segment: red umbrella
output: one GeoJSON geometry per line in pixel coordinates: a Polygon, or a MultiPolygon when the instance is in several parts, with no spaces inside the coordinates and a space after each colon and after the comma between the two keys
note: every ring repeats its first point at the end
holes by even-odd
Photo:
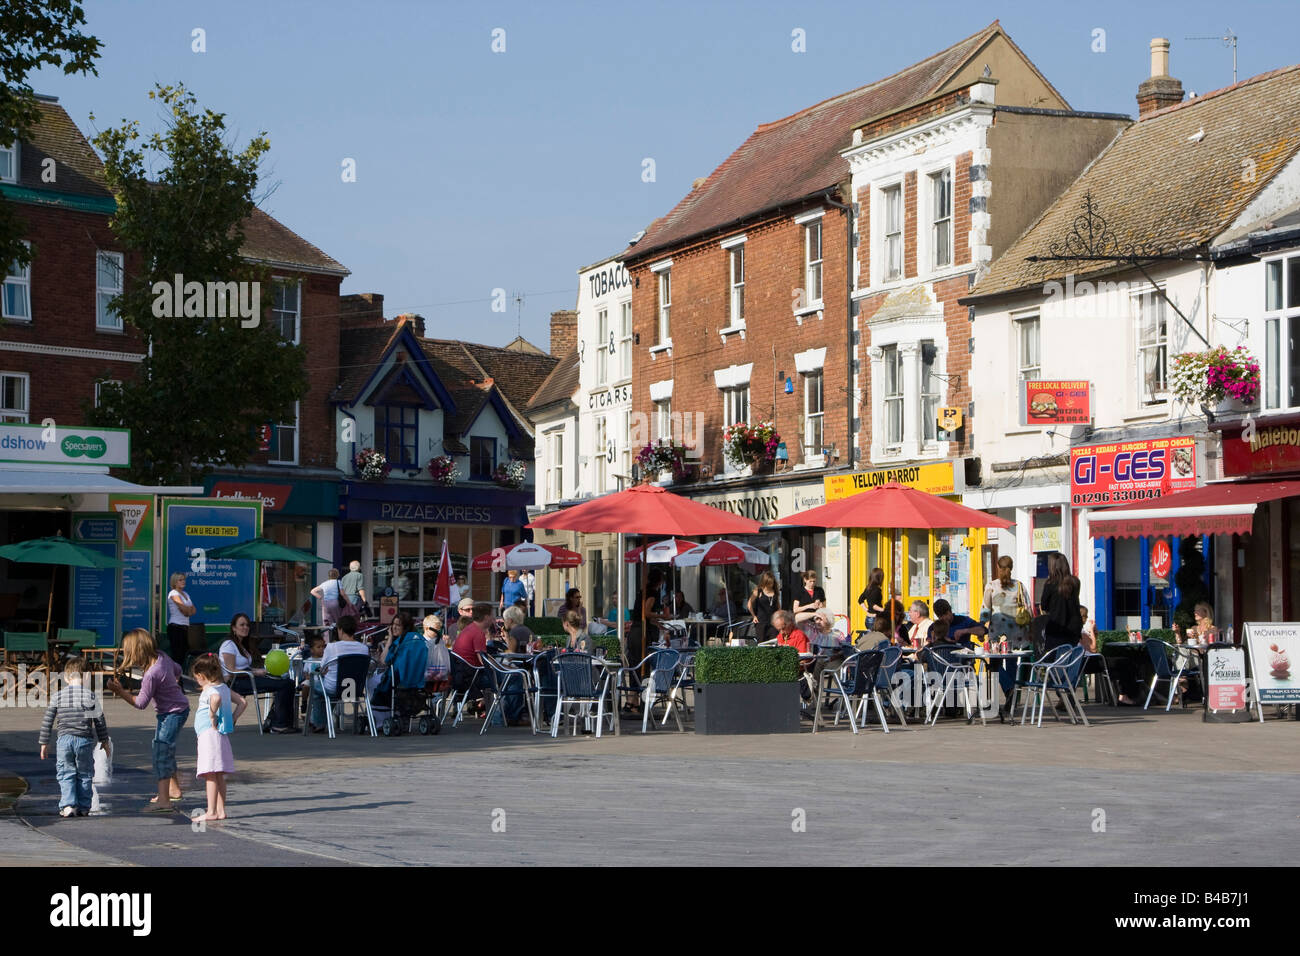
{"type": "Polygon", "coordinates": [[[557,545],[549,545],[530,542],[523,542],[507,547],[494,549],[474,557],[471,567],[476,570],[535,570],[546,567],[555,568],[570,568],[580,566],[584,560],[580,554],[557,545]]]}
{"type": "Polygon", "coordinates": [[[644,560],[651,563],[673,563],[677,556],[695,548],[697,543],[683,539],[671,538],[628,550],[624,556],[625,563],[636,563],[644,560]]]}
{"type": "Polygon", "coordinates": [[[435,603],[445,607],[451,604],[450,590],[452,581],[452,568],[449,556],[448,542],[445,537],[442,542],[441,554],[433,596],[435,603]]]}
{"type": "Polygon", "coordinates": [[[716,566],[745,563],[758,566],[766,566],[770,564],[770,557],[767,553],[742,542],[720,540],[698,546],[678,555],[675,563],[680,567],[705,565],[716,566]]]}
{"type": "Polygon", "coordinates": [[[979,527],[988,528],[1011,528],[1014,522],[896,483],[886,483],[870,490],[784,517],[773,524],[781,525],[835,528],[934,529],[979,527]]]}
{"type": "MultiPolygon", "coordinates": [[[[594,533],[611,532],[619,534],[617,546],[619,554],[623,551],[622,534],[666,535],[716,535],[757,533],[760,529],[759,523],[701,503],[675,495],[658,486],[638,485],[625,490],[600,497],[535,519],[528,527],[594,533]]],[[[620,572],[618,583],[618,610],[620,633],[623,613],[623,576],[620,572]]]]}

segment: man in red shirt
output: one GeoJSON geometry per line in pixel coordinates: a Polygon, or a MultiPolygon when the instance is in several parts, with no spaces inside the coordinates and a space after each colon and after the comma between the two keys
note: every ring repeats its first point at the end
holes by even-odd
{"type": "Polygon", "coordinates": [[[772,623],[779,629],[776,639],[778,646],[793,646],[800,654],[811,653],[810,643],[804,632],[794,627],[794,617],[789,611],[779,610],[773,614],[772,623]]]}
{"type": "Polygon", "coordinates": [[[461,630],[453,643],[452,651],[475,667],[483,667],[479,654],[487,648],[487,621],[493,614],[492,605],[480,603],[474,606],[472,614],[472,622],[461,630]]]}

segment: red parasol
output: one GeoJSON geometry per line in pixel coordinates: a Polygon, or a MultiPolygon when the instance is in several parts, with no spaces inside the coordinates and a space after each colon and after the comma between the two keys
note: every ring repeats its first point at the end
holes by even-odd
{"type": "Polygon", "coordinates": [[[753,534],[761,530],[758,522],[673,494],[658,486],[638,485],[626,490],[605,495],[560,511],[538,517],[527,527],[595,533],[605,532],[652,535],[696,535],[753,534]]]}
{"type": "Polygon", "coordinates": [[[625,563],[636,563],[643,560],[650,563],[673,563],[677,556],[693,549],[697,546],[695,542],[682,539],[671,538],[628,550],[624,556],[625,563]]]}
{"type": "Polygon", "coordinates": [[[443,538],[438,572],[433,594],[435,604],[446,607],[451,605],[451,593],[452,571],[449,555],[447,538],[443,538]]]}
{"type": "Polygon", "coordinates": [[[570,568],[580,566],[584,560],[580,554],[557,545],[549,545],[530,542],[522,542],[508,547],[498,548],[475,557],[471,565],[474,570],[504,571],[509,570],[535,570],[543,568],[570,568]]]}
{"type": "Polygon", "coordinates": [[[981,527],[986,528],[1011,528],[1014,522],[900,484],[887,483],[876,488],[785,517],[773,523],[777,525],[835,528],[932,529],[981,527]]]}

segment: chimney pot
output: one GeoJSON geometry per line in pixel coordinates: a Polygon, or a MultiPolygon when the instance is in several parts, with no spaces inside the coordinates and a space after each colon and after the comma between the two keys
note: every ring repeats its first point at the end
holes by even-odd
{"type": "Polygon", "coordinates": [[[1151,78],[1164,77],[1169,75],[1169,59],[1170,41],[1165,38],[1155,38],[1150,41],[1151,64],[1151,78]]]}
{"type": "Polygon", "coordinates": [[[1139,108],[1139,119],[1158,110],[1180,103],[1183,99],[1183,90],[1181,82],[1169,75],[1169,55],[1170,41],[1165,38],[1155,38],[1150,41],[1151,61],[1151,75],[1138,86],[1137,97],[1139,108]]]}

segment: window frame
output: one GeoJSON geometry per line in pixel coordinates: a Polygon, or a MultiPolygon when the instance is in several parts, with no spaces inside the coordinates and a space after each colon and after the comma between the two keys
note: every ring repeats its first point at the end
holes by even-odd
{"type": "Polygon", "coordinates": [[[0,371],[0,422],[9,423],[29,423],[31,414],[31,378],[30,373],[20,372],[0,371]],[[25,408],[10,407],[4,404],[8,378],[21,381],[25,408]]]}
{"type": "Polygon", "coordinates": [[[419,437],[419,406],[403,405],[379,405],[374,408],[375,424],[375,447],[385,455],[391,468],[398,469],[418,469],[419,437]],[[395,459],[390,446],[390,435],[395,429],[399,437],[398,447],[404,451],[408,447],[404,437],[407,431],[411,431],[412,439],[410,444],[411,456],[409,463],[404,456],[401,460],[395,459]],[[398,421],[393,422],[391,414],[394,410],[399,413],[398,421]],[[405,421],[408,411],[413,417],[413,421],[409,424],[405,421]]]}
{"type": "Polygon", "coordinates": [[[632,300],[628,299],[620,303],[619,369],[620,373],[619,380],[631,380],[633,373],[633,355],[632,351],[633,335],[632,300]]]}
{"type": "MultiPolygon", "coordinates": [[[[294,401],[294,411],[293,424],[274,423],[273,428],[272,448],[268,458],[268,464],[275,465],[297,465],[299,461],[299,446],[301,417],[300,402],[294,401]],[[292,429],[292,457],[287,459],[275,457],[276,452],[283,452],[283,431],[287,429],[292,429]]],[[[416,420],[417,438],[418,438],[418,408],[416,420]]],[[[407,467],[402,464],[394,467],[407,467]]]]}
{"type": "Polygon", "coordinates": [[[595,417],[593,424],[593,438],[594,446],[592,460],[594,466],[593,471],[593,487],[597,494],[601,493],[607,488],[608,480],[608,429],[607,416],[603,415],[595,417]]]}
{"type": "Polygon", "coordinates": [[[881,253],[880,258],[881,280],[885,283],[899,281],[904,278],[905,268],[905,208],[904,185],[901,181],[880,187],[881,205],[881,253]],[[897,232],[890,232],[891,199],[897,196],[897,232]],[[896,249],[897,257],[897,272],[891,271],[891,249],[896,249]],[[896,247],[890,242],[896,238],[896,247]]]}
{"type": "Polygon", "coordinates": [[[657,343],[662,346],[671,344],[671,267],[658,272],[657,343]]]}
{"type": "Polygon", "coordinates": [[[492,481],[498,463],[497,458],[497,438],[490,436],[471,436],[469,444],[470,453],[469,472],[469,480],[486,481],[492,481]],[[486,457],[481,450],[485,447],[484,443],[488,443],[486,447],[490,448],[490,466],[486,471],[476,470],[476,466],[486,457]]]}
{"type": "Polygon", "coordinates": [[[1016,386],[1023,382],[1041,380],[1042,370],[1042,356],[1041,313],[1034,313],[1016,317],[1013,320],[1016,331],[1016,386]],[[1034,330],[1034,364],[1025,364],[1026,332],[1032,326],[1034,330]],[[1032,377],[1026,373],[1032,373],[1032,377]]]}
{"type": "Polygon", "coordinates": [[[611,339],[609,325],[609,311],[607,307],[598,310],[597,315],[596,381],[596,386],[607,386],[609,379],[609,364],[611,339]]]}
{"type": "Polygon", "coordinates": [[[932,339],[922,339],[919,344],[918,357],[918,399],[921,424],[920,434],[922,446],[933,447],[939,443],[938,433],[937,412],[943,397],[942,382],[937,371],[939,364],[939,343],[932,339]],[[935,350],[933,361],[927,365],[924,358],[927,345],[935,350]]]}
{"type": "Polygon", "coordinates": [[[804,413],[804,460],[822,459],[825,445],[824,420],[825,416],[824,391],[824,368],[817,369],[803,373],[804,413]],[[816,385],[817,411],[810,410],[810,390],[815,380],[816,385]],[[809,441],[815,419],[818,439],[815,443],[809,441]]]}
{"type": "Polygon", "coordinates": [[[96,304],[95,328],[97,332],[108,332],[119,333],[124,331],[123,321],[120,313],[113,312],[117,324],[107,324],[104,320],[105,315],[109,310],[108,301],[122,293],[124,289],[124,253],[97,248],[95,260],[96,304]],[[106,257],[115,261],[118,275],[118,284],[116,288],[100,285],[100,260],[106,257]],[[102,298],[107,294],[108,298],[102,298]]]}
{"type": "Polygon", "coordinates": [[[824,246],[823,217],[818,217],[803,224],[804,268],[804,287],[807,307],[819,306],[823,303],[824,287],[824,246]],[[814,229],[816,237],[816,258],[813,257],[813,243],[814,229]]]}
{"type": "MultiPolygon", "coordinates": [[[[30,260],[23,268],[20,275],[11,275],[10,271],[15,267],[16,261],[10,263],[0,282],[0,316],[6,321],[25,324],[30,324],[33,320],[32,310],[31,283],[32,264],[30,260]],[[8,300],[7,290],[11,285],[24,289],[27,314],[23,316],[9,313],[7,306],[8,300]]],[[[24,245],[30,253],[30,242],[22,240],[24,245]]]]}
{"type": "Polygon", "coordinates": [[[551,501],[559,501],[564,500],[563,490],[564,454],[564,429],[559,429],[549,435],[551,446],[552,457],[551,478],[548,489],[551,501]]]}
{"type": "Polygon", "coordinates": [[[929,258],[931,270],[936,271],[953,267],[955,257],[953,227],[954,220],[953,173],[951,167],[945,166],[928,174],[927,179],[929,186],[930,237],[931,245],[929,258]],[[938,186],[946,180],[946,215],[939,215],[943,211],[938,209],[938,186]],[[947,257],[946,261],[940,262],[938,256],[941,244],[946,247],[947,257]],[[939,242],[942,234],[943,243],[939,242]]]}
{"type": "Polygon", "coordinates": [[[881,386],[883,439],[882,446],[886,452],[895,452],[902,448],[906,431],[905,423],[906,413],[906,397],[905,372],[903,366],[903,354],[898,342],[882,346],[882,376],[883,380],[881,386]],[[896,438],[891,435],[891,407],[897,407],[898,429],[896,438]],[[894,384],[897,391],[890,392],[890,382],[891,362],[894,373],[894,384]]]}
{"type": "Polygon", "coordinates": [[[655,441],[662,440],[672,441],[672,401],[671,397],[654,401],[655,411],[655,441]]]}
{"type": "Polygon", "coordinates": [[[729,292],[728,300],[729,308],[729,328],[740,328],[745,326],[745,243],[741,242],[728,248],[729,292]],[[736,278],[739,271],[739,279],[736,278]]]}
{"type": "Polygon", "coordinates": [[[101,406],[104,386],[112,385],[120,388],[122,384],[121,380],[115,380],[109,379],[94,382],[94,407],[97,408],[101,406]]]}
{"type": "Polygon", "coordinates": [[[0,182],[11,184],[17,184],[20,171],[20,143],[16,142],[0,145],[0,154],[8,154],[10,158],[10,175],[0,174],[0,182]]]}
{"type": "Polygon", "coordinates": [[[1137,404],[1139,408],[1145,409],[1169,404],[1170,396],[1168,312],[1164,295],[1149,290],[1133,294],[1130,301],[1137,300],[1134,321],[1134,333],[1136,368],[1137,404]],[[1149,393],[1146,384],[1146,354],[1153,350],[1159,355],[1163,354],[1161,379],[1163,387],[1149,393]],[[1160,325],[1161,330],[1154,342],[1144,343],[1146,320],[1145,310],[1148,303],[1159,303],[1160,325]]]}
{"type": "Polygon", "coordinates": [[[1263,261],[1264,277],[1263,316],[1264,330],[1264,354],[1261,366],[1262,387],[1260,397],[1261,409],[1265,411],[1282,411],[1300,409],[1300,350],[1293,345],[1300,336],[1300,253],[1273,256],[1263,261]],[[1270,274],[1275,267],[1277,271],[1276,303],[1270,293],[1270,274]],[[1293,290],[1288,276],[1293,268],[1297,271],[1297,288],[1293,290]]]}
{"type": "Polygon", "coordinates": [[[302,280],[298,278],[273,276],[272,302],[271,306],[272,320],[275,324],[281,340],[290,345],[301,345],[302,309],[302,280]],[[293,314],[294,328],[294,336],[292,340],[285,338],[282,331],[282,324],[281,315],[288,311],[276,307],[276,296],[279,291],[291,285],[295,288],[296,298],[296,309],[293,314]]]}
{"type": "Polygon", "coordinates": [[[750,403],[750,384],[746,384],[720,389],[723,394],[723,427],[729,427],[740,422],[749,423],[750,403]],[[737,415],[740,410],[743,401],[743,415],[737,415]]]}

